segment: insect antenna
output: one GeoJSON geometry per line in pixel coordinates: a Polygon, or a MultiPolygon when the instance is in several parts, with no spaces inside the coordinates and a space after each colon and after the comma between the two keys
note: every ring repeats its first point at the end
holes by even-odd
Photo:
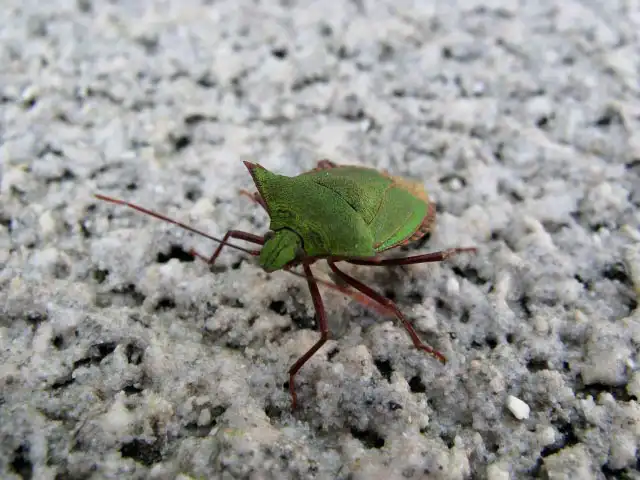
{"type": "MultiPolygon", "coordinates": [[[[196,234],[246,253],[255,256],[259,255],[259,251],[255,250],[250,250],[227,242],[217,237],[208,234],[183,223],[133,203],[99,194],[93,194],[97,199],[128,207],[145,214],[178,226],[196,234]]],[[[317,279],[318,283],[326,287],[350,297],[365,307],[371,308],[384,315],[394,314],[381,305],[371,301],[359,292],[356,292],[346,287],[339,286],[335,284],[322,279],[317,279]]],[[[306,279],[306,277],[300,273],[289,269],[285,269],[290,273],[301,278],[306,279]]],[[[208,260],[203,257],[205,261],[208,260]]],[[[195,255],[199,255],[194,252],[195,255]]]]}
{"type": "Polygon", "coordinates": [[[93,194],[97,199],[124,206],[126,206],[143,213],[164,221],[178,226],[191,232],[219,243],[254,256],[260,255],[258,250],[250,250],[227,242],[217,237],[208,234],[195,228],[166,216],[138,205],[122,200],[98,194],[93,194]]]}

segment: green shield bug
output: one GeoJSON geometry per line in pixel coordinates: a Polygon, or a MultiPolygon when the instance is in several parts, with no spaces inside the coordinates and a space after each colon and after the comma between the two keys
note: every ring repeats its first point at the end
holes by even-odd
{"type": "Polygon", "coordinates": [[[225,245],[258,257],[259,265],[266,271],[286,270],[306,278],[314,305],[320,332],[320,339],[289,368],[289,386],[292,404],[295,410],[297,400],[293,378],[301,368],[329,338],[327,319],[318,284],[322,284],[346,294],[384,313],[390,313],[400,320],[410,336],[415,347],[428,353],[445,364],[446,360],[442,354],[422,342],[411,324],[393,302],[340,269],[335,263],[342,261],[357,265],[380,266],[406,265],[441,261],[463,252],[476,253],[476,247],[454,248],[436,252],[400,258],[384,258],[379,255],[386,251],[420,239],[433,228],[436,214],[435,206],[420,183],[362,166],[341,166],[323,159],[310,171],[291,177],[275,174],[258,164],[245,162],[257,189],[253,194],[243,191],[266,210],[270,218],[270,231],[262,236],[238,230],[229,230],[221,240],[180,222],[134,204],[102,195],[95,195],[99,199],[130,207],[218,242],[218,246],[210,258],[194,251],[190,253],[213,265],[225,245]],[[333,272],[348,288],[317,279],[309,267],[317,261],[325,259],[333,272]],[[248,250],[227,242],[231,238],[262,246],[261,250],[248,250]],[[304,275],[291,271],[294,266],[302,266],[304,275]]]}

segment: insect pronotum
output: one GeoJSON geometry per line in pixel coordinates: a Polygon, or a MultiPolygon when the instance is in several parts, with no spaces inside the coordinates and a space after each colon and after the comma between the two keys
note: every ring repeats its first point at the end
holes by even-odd
{"type": "Polygon", "coordinates": [[[258,257],[259,265],[267,272],[285,270],[306,278],[315,309],[320,332],[320,339],[289,368],[289,387],[293,410],[297,404],[294,377],[301,368],[329,338],[327,319],[318,284],[322,284],[350,296],[382,313],[390,313],[400,320],[410,336],[415,347],[428,353],[445,364],[446,360],[442,354],[422,342],[410,322],[392,301],[341,270],[336,264],[341,261],[357,265],[381,266],[404,265],[442,261],[461,252],[476,253],[476,247],[457,248],[401,258],[382,258],[380,253],[420,239],[433,228],[436,211],[423,186],[417,182],[361,166],[340,166],[322,159],[313,170],[291,177],[274,174],[258,164],[245,162],[258,191],[252,194],[242,191],[265,209],[270,218],[269,232],[262,236],[238,230],[229,230],[221,240],[188,225],[129,202],[101,195],[94,195],[99,199],[128,207],[179,226],[219,243],[213,254],[208,257],[192,250],[191,254],[211,264],[215,263],[224,246],[229,246],[258,257]],[[333,273],[349,287],[338,285],[318,279],[313,274],[310,266],[318,260],[326,260],[333,273]],[[227,242],[232,238],[262,246],[260,250],[249,250],[227,242]],[[291,271],[294,266],[302,266],[303,274],[291,271]]]}

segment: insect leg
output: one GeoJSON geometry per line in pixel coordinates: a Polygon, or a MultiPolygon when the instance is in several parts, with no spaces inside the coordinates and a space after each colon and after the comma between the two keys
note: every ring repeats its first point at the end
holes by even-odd
{"type": "MultiPolygon", "coordinates": [[[[228,238],[233,238],[246,241],[254,244],[263,245],[265,241],[264,237],[246,232],[235,230],[229,230],[222,239],[213,254],[209,257],[204,256],[193,249],[190,250],[190,254],[200,258],[210,264],[214,264],[222,249],[226,245],[230,246],[227,242],[228,238]]],[[[250,253],[257,256],[259,252],[255,251],[250,253]]]]}
{"type": "Polygon", "coordinates": [[[292,409],[296,409],[297,399],[294,383],[294,377],[303,365],[316,353],[318,349],[322,347],[329,338],[329,333],[325,309],[322,300],[316,280],[308,263],[302,263],[314,305],[321,335],[319,340],[302,356],[293,364],[289,370],[289,388],[292,401],[292,409]]]}
{"type": "Polygon", "coordinates": [[[242,195],[249,197],[253,202],[257,203],[266,211],[268,211],[266,204],[260,194],[257,192],[252,193],[246,190],[242,189],[238,192],[242,195]]]}
{"type": "Polygon", "coordinates": [[[428,353],[443,363],[446,363],[446,358],[440,353],[422,342],[417,333],[411,324],[394,303],[358,280],[343,272],[338,268],[332,260],[326,260],[333,272],[350,285],[363,293],[375,301],[392,311],[398,319],[402,321],[403,325],[409,334],[415,347],[428,353]]]}
{"type": "MultiPolygon", "coordinates": [[[[396,315],[393,311],[367,297],[358,291],[354,291],[346,287],[319,278],[315,278],[317,283],[347,296],[356,301],[365,307],[372,309],[383,315],[396,315]]],[[[306,278],[306,276],[290,269],[285,269],[290,273],[302,278],[306,278]]]]}
{"type": "Polygon", "coordinates": [[[383,259],[379,258],[367,259],[346,259],[347,262],[357,265],[382,266],[399,265],[404,265],[435,262],[443,261],[455,255],[462,253],[476,253],[477,249],[474,247],[466,247],[464,248],[451,248],[446,250],[413,256],[408,257],[383,259]]]}
{"type": "Polygon", "coordinates": [[[329,160],[328,159],[325,159],[318,161],[316,168],[313,170],[324,170],[331,169],[337,167],[337,165],[329,160]]]}

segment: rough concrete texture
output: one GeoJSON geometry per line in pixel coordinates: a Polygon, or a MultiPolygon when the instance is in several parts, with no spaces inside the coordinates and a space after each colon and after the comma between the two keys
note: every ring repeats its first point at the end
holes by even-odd
{"type": "MultiPolygon", "coordinates": [[[[638,369],[640,270],[640,5],[633,1],[475,1],[147,0],[5,0],[2,5],[0,72],[2,166],[0,216],[0,477],[4,479],[202,478],[435,479],[574,479],[639,478],[640,373],[638,369]],[[227,251],[213,269],[187,255],[191,246],[209,254],[215,245],[152,218],[91,198],[94,191],[125,198],[189,222],[216,236],[231,228],[264,233],[269,218],[237,190],[253,186],[242,160],[258,161],[274,171],[294,176],[323,158],[375,167],[423,181],[438,206],[437,228],[427,243],[393,253],[397,256],[455,246],[479,246],[477,256],[463,255],[443,263],[396,268],[346,268],[358,278],[395,299],[424,340],[448,355],[447,366],[414,349],[400,323],[323,288],[333,337],[298,374],[299,410],[291,414],[286,370],[318,337],[306,281],[284,272],[266,274],[243,252],[227,251]]],[[[317,276],[328,279],[328,267],[317,265],[317,276]]]]}

